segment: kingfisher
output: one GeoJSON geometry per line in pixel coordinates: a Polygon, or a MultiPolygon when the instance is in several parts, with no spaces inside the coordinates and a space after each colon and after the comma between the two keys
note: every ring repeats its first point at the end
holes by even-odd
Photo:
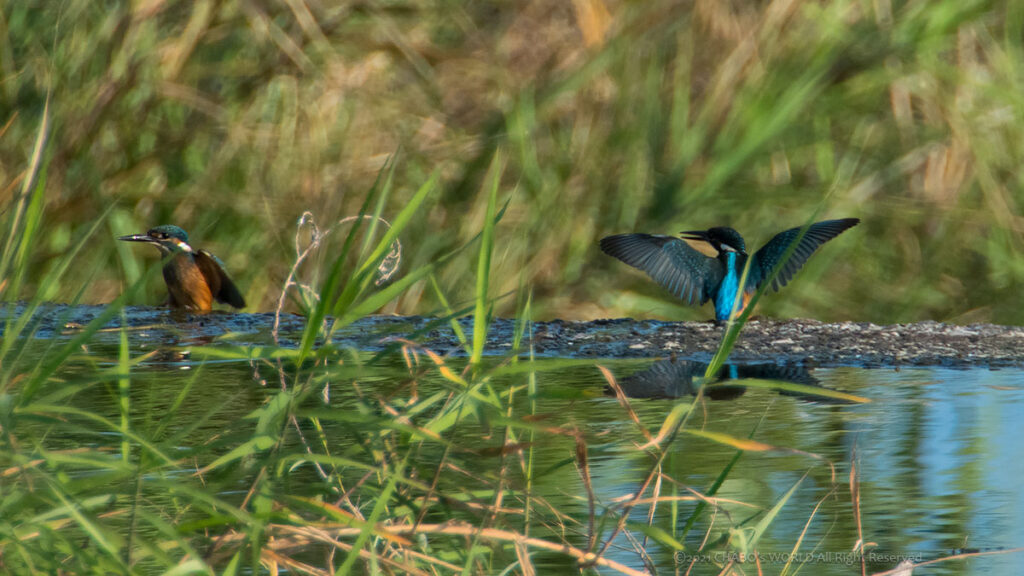
{"type": "Polygon", "coordinates": [[[188,235],[182,228],[172,225],[161,225],[151,229],[144,234],[135,234],[118,237],[121,241],[144,242],[156,246],[165,260],[162,271],[169,295],[167,303],[171,309],[193,311],[203,313],[211,311],[214,300],[239,308],[244,308],[246,304],[240,292],[228,275],[219,259],[207,251],[194,249],[188,242],[188,235]]]}
{"type": "Polygon", "coordinates": [[[743,237],[733,228],[723,227],[681,232],[680,237],[636,233],[608,236],[599,241],[603,252],[647,273],[652,279],[689,305],[700,305],[712,299],[715,309],[715,322],[722,323],[745,309],[755,291],[767,281],[793,243],[800,239],[771,282],[770,287],[775,291],[786,285],[795,274],[821,245],[861,222],[856,217],[815,222],[800,236],[803,227],[792,228],[776,235],[752,256],[748,255],[743,237]],[[716,257],[707,256],[688,245],[684,240],[705,242],[717,251],[716,257]],[[739,298],[739,283],[748,258],[750,266],[746,283],[739,298]]]}

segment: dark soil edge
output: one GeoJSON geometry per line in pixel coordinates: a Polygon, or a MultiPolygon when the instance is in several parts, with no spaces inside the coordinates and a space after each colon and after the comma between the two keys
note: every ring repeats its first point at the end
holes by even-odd
{"type": "MultiPolygon", "coordinates": [[[[762,319],[747,323],[729,360],[733,362],[879,367],[919,366],[970,367],[1024,367],[1024,327],[984,324],[962,326],[931,322],[892,325],[846,322],[829,324],[811,320],[784,320],[762,319]]],[[[532,338],[524,338],[523,347],[532,343],[535,354],[550,357],[677,357],[709,362],[721,340],[724,329],[709,322],[668,322],[648,320],[613,319],[578,322],[557,320],[532,324],[532,338]]],[[[174,314],[159,308],[130,307],[125,309],[131,339],[166,345],[204,344],[226,333],[233,333],[232,344],[271,344],[270,333],[275,317],[269,313],[219,313],[199,316],[174,314]]],[[[410,338],[439,353],[461,355],[463,351],[448,322],[429,317],[369,316],[336,333],[335,344],[376,351],[393,345],[395,337],[410,338]]],[[[100,306],[47,305],[40,310],[32,334],[34,338],[68,338],[103,310],[100,306]]],[[[505,355],[511,350],[516,321],[496,318],[488,330],[487,351],[493,355],[505,355]]],[[[280,331],[282,346],[296,346],[306,319],[295,315],[283,315],[280,331]]],[[[105,334],[116,340],[118,319],[96,336],[102,340],[105,334]]],[[[458,321],[470,339],[473,321],[468,317],[458,321]]],[[[15,305],[13,317],[24,311],[23,305],[15,305]]]]}

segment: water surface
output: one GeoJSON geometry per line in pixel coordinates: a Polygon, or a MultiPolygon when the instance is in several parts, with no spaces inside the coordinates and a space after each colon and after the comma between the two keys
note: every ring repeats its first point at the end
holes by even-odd
{"type": "MultiPolygon", "coordinates": [[[[696,502],[682,500],[673,519],[670,505],[659,505],[652,524],[696,550],[707,540],[714,550],[730,549],[721,543],[752,528],[795,484],[800,484],[757,547],[766,573],[779,573],[785,557],[802,537],[799,552],[813,574],[859,574],[852,552],[859,538],[849,476],[854,465],[859,483],[860,530],[871,554],[868,573],[892,569],[901,558],[919,563],[967,551],[996,551],[1024,546],[1024,449],[1024,372],[1019,370],[883,369],[832,368],[805,370],[818,386],[872,399],[868,404],[849,404],[754,388],[697,404],[686,427],[755,440],[779,449],[742,454],[716,494],[724,503],[704,513],[684,537],[684,526],[696,502]]],[[[610,537],[614,523],[600,524],[600,516],[607,508],[618,510],[640,486],[654,463],[652,452],[638,448],[647,441],[618,400],[605,391],[606,382],[596,364],[607,366],[623,383],[650,364],[600,359],[589,365],[537,372],[536,398],[525,393],[525,374],[507,375],[492,383],[497,391],[519,386],[512,408],[554,430],[578,430],[586,448],[600,535],[610,537]]],[[[165,356],[141,364],[132,370],[130,396],[134,426],[143,437],[157,437],[185,451],[194,446],[215,442],[221,455],[252,436],[258,420],[254,415],[280,388],[267,364],[259,370],[265,386],[254,380],[252,367],[246,362],[208,362],[200,367],[198,359],[165,356]],[[172,422],[160,418],[174,408],[179,412],[172,422]]],[[[530,535],[566,539],[584,549],[590,511],[572,434],[540,433],[531,439],[534,452],[532,495],[570,519],[534,508],[530,535]]],[[[346,414],[367,413],[367,406],[408,403],[413,394],[406,366],[397,354],[351,377],[327,379],[326,409],[346,414]]],[[[689,496],[688,488],[704,494],[737,455],[735,448],[684,433],[673,440],[662,466],[661,496],[689,496]]],[[[502,437],[483,421],[451,431],[455,445],[479,448],[475,453],[453,452],[446,457],[464,469],[468,486],[477,478],[492,482],[500,465],[510,466],[508,506],[522,506],[526,486],[516,469],[519,455],[501,460],[502,437]]],[[[1009,553],[941,563],[927,568],[929,574],[1024,574],[1024,553],[1009,553]]],[[[98,447],[116,452],[119,436],[64,426],[47,436],[48,448],[98,447]]],[[[117,387],[110,381],[89,386],[71,398],[75,406],[117,420],[117,387]]],[[[632,398],[629,403],[642,425],[655,435],[673,406],[694,400],[685,394],[678,398],[632,398]]],[[[338,420],[321,423],[333,455],[362,458],[358,423],[338,420]]],[[[660,572],[686,571],[686,557],[632,529],[631,533],[660,572]]],[[[93,350],[64,373],[65,386],[74,386],[113,364],[114,351],[93,350]]],[[[311,468],[298,466],[286,484],[290,494],[323,494],[325,489],[311,468]]],[[[639,569],[645,566],[628,538],[620,533],[607,553],[610,558],[639,569]]],[[[225,498],[236,490],[241,498],[251,481],[251,471],[243,466],[219,479],[225,498]]],[[[416,399],[451,388],[434,370],[424,370],[416,379],[416,399]]],[[[424,478],[444,450],[432,443],[419,452],[413,465],[424,478]]],[[[573,562],[552,553],[536,552],[534,563],[548,570],[572,569],[573,562]]],[[[719,554],[697,559],[692,574],[716,574],[727,558],[719,554]]],[[[629,521],[646,524],[650,507],[638,505],[629,521]]],[[[148,500],[152,506],[169,505],[157,495],[148,500]]],[[[757,573],[756,565],[745,564],[746,573],[757,573]]],[[[47,392],[60,395],[59,384],[47,392]]]]}

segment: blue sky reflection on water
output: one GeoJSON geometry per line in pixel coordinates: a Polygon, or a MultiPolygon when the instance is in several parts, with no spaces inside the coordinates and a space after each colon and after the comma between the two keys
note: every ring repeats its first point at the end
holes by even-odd
{"type": "MultiPolygon", "coordinates": [[[[815,453],[836,464],[837,496],[825,504],[810,526],[800,553],[833,553],[833,558],[806,566],[817,574],[849,574],[860,571],[841,562],[857,542],[848,486],[851,455],[856,451],[861,487],[861,512],[865,541],[876,543],[870,550],[880,558],[905,557],[917,561],[946,557],[961,549],[995,550],[1024,547],[1024,373],[1014,370],[904,369],[900,370],[818,369],[813,374],[827,387],[872,398],[871,404],[840,406],[805,401],[753,389],[735,401],[708,402],[706,429],[745,437],[762,415],[767,414],[753,438],[771,444],[815,453]]],[[[789,553],[817,502],[825,497],[831,484],[828,469],[809,458],[767,453],[743,455],[718,495],[770,508],[805,472],[809,473],[759,546],[759,551],[789,553]]],[[[666,472],[695,488],[704,490],[733,450],[681,441],[665,464],[666,472]]],[[[928,574],[1024,574],[1024,551],[927,566],[928,574]]],[[[604,500],[628,493],[644,460],[619,454],[626,461],[595,463],[595,488],[604,500]]],[[[882,561],[868,565],[868,574],[892,568],[895,564],[882,561]]],[[[706,525],[687,536],[687,545],[699,545],[706,525]]],[[[636,555],[630,551],[612,555],[627,564],[636,565],[636,555]]],[[[735,507],[729,511],[735,523],[751,514],[735,507]]],[[[694,573],[715,573],[721,568],[710,564],[695,568],[694,573]]],[[[630,520],[643,523],[647,509],[635,511],[630,520]]],[[[669,551],[662,551],[657,565],[674,561],[669,551]]],[[[680,528],[692,508],[682,507],[680,528]]],[[[766,573],[778,573],[782,564],[766,567],[766,573]]],[[[663,401],[665,411],[673,401],[663,401]]],[[[745,525],[754,526],[758,516],[745,525]]]]}
{"type": "MultiPolygon", "coordinates": [[[[858,448],[861,454],[862,477],[906,487],[911,497],[906,500],[909,511],[915,511],[921,525],[911,529],[927,539],[920,544],[932,544],[937,552],[956,544],[963,548],[1010,548],[1024,545],[1024,491],[1020,480],[1024,477],[1024,376],[1019,371],[957,370],[934,370],[876,371],[869,387],[861,392],[877,400],[871,405],[856,410],[872,412],[871,425],[859,429],[858,448]],[[910,459],[901,458],[903,446],[912,451],[910,459]],[[953,512],[962,507],[963,515],[953,512]],[[917,439],[912,445],[906,439],[917,439]]],[[[1016,556],[1013,565],[1024,569],[1024,556],[1016,556]]]]}

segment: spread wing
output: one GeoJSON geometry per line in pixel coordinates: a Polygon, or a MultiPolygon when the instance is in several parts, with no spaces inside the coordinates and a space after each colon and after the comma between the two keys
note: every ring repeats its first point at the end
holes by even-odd
{"type": "Polygon", "coordinates": [[[197,250],[193,255],[195,262],[209,285],[212,295],[216,301],[230,305],[236,308],[244,308],[246,304],[240,292],[228,275],[219,259],[205,250],[197,250]]]}
{"type": "MultiPolygon", "coordinates": [[[[810,226],[776,276],[772,281],[771,288],[776,291],[785,286],[810,257],[821,245],[860,222],[857,218],[842,219],[819,222],[810,226]]],[[[782,259],[790,245],[796,240],[802,228],[798,227],[779,233],[754,254],[747,286],[747,292],[753,292],[769,277],[775,267],[782,259]]]]}
{"type": "Polygon", "coordinates": [[[733,374],[729,374],[729,379],[749,379],[770,380],[800,384],[810,386],[821,386],[820,380],[814,377],[804,366],[768,364],[753,364],[751,365],[734,365],[735,369],[733,374]]]}
{"type": "MultiPolygon", "coordinates": [[[[836,391],[822,385],[820,381],[804,367],[793,365],[760,364],[760,365],[744,365],[735,366],[735,374],[731,377],[739,380],[746,379],[772,380],[782,382],[790,382],[820,389],[824,392],[836,391]]],[[[782,389],[777,389],[778,394],[821,404],[850,404],[854,401],[831,396],[817,395],[812,392],[799,392],[782,389]]]]}
{"type": "Polygon", "coordinates": [[[711,298],[711,292],[722,280],[724,272],[721,262],[698,252],[681,239],[669,236],[635,233],[604,237],[600,242],[601,251],[647,273],[652,279],[689,305],[703,304],[711,298]]]}
{"type": "Polygon", "coordinates": [[[696,393],[696,388],[693,383],[694,375],[701,376],[706,368],[704,364],[678,359],[658,361],[646,369],[620,379],[619,384],[625,395],[631,398],[675,398],[696,393]]]}

